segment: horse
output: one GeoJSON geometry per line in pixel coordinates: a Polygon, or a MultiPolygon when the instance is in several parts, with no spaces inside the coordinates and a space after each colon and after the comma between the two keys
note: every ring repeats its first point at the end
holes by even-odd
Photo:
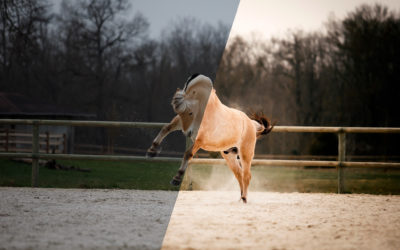
{"type": "Polygon", "coordinates": [[[226,160],[227,164],[235,176],[239,184],[241,193],[241,200],[247,204],[248,187],[251,179],[251,163],[254,156],[254,152],[257,139],[267,134],[274,128],[270,121],[265,115],[254,113],[248,116],[243,112],[237,109],[231,108],[223,104],[219,99],[214,88],[211,79],[201,74],[194,74],[187,79],[183,90],[178,88],[173,97],[171,104],[174,110],[177,115],[172,119],[170,123],[164,126],[155,138],[147,152],[147,156],[152,157],[156,156],[159,152],[158,148],[164,138],[173,131],[180,130],[191,139],[192,143],[185,152],[181,165],[177,173],[173,178],[170,183],[175,186],[179,186],[189,162],[199,149],[210,151],[219,151],[222,157],[226,160]]]}

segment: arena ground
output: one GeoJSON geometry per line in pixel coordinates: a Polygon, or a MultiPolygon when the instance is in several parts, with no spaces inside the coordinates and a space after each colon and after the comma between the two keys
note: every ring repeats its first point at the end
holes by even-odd
{"type": "Polygon", "coordinates": [[[239,193],[230,191],[180,191],[175,205],[178,192],[162,191],[63,189],[0,188],[0,249],[159,249],[162,243],[162,249],[352,249],[400,249],[400,196],[380,195],[299,193],[250,192],[247,205],[239,202],[239,193]]]}
{"type": "Polygon", "coordinates": [[[170,191],[154,191],[95,189],[55,189],[33,188],[0,188],[0,249],[160,249],[170,217],[178,192],[170,191]]]}
{"type": "Polygon", "coordinates": [[[293,193],[250,192],[247,205],[239,202],[239,192],[221,191],[180,191],[163,244],[163,250],[172,249],[400,249],[400,196],[347,194],[293,193]]]}

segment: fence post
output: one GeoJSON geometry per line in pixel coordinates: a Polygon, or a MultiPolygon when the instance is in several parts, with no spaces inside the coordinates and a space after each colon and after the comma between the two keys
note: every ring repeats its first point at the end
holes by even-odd
{"type": "Polygon", "coordinates": [[[50,141],[50,136],[49,131],[46,131],[46,153],[48,154],[49,153],[50,141]]]}
{"type": "MultiPolygon", "coordinates": [[[[188,168],[186,172],[188,183],[188,190],[192,190],[192,168],[191,164],[188,163],[188,168]]],[[[185,151],[190,147],[193,142],[191,141],[190,137],[186,137],[186,147],[185,151]]]]}
{"type": "Polygon", "coordinates": [[[338,134],[338,160],[339,164],[337,168],[338,178],[338,192],[339,194],[344,192],[345,191],[344,178],[344,172],[342,164],[345,160],[346,155],[346,136],[345,132],[341,131],[338,134]]]}
{"type": "Polygon", "coordinates": [[[66,133],[63,133],[63,153],[66,154],[67,152],[67,138],[66,133]]]}
{"type": "Polygon", "coordinates": [[[8,152],[9,150],[9,130],[7,127],[6,131],[5,146],[5,151],[8,152]]]}
{"type": "Polygon", "coordinates": [[[32,173],[31,186],[33,187],[37,187],[38,185],[38,181],[39,163],[39,154],[38,156],[39,150],[39,126],[38,124],[34,122],[32,128],[32,173]]]}

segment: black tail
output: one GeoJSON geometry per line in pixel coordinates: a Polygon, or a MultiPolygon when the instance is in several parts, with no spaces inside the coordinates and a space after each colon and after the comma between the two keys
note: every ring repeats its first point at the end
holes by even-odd
{"type": "Polygon", "coordinates": [[[264,130],[258,135],[264,135],[268,134],[272,130],[275,125],[275,123],[273,124],[271,124],[271,122],[269,118],[267,118],[262,112],[260,113],[253,113],[249,116],[250,118],[251,119],[256,121],[260,124],[264,126],[264,130]]]}

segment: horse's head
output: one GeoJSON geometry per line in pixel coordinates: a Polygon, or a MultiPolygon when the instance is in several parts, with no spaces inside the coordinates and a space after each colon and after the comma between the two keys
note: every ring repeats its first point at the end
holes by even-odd
{"type": "Polygon", "coordinates": [[[196,119],[200,123],[206,105],[210,94],[213,87],[212,82],[209,78],[203,75],[193,74],[187,81],[185,85],[183,90],[177,89],[171,103],[175,112],[181,117],[183,131],[187,131],[191,126],[196,119]]]}

